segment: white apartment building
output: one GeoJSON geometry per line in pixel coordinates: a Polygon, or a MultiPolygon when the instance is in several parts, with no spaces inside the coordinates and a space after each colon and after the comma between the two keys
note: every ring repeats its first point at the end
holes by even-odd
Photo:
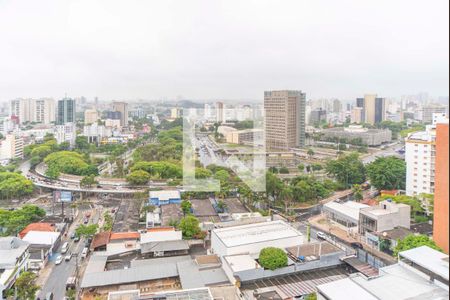
{"type": "Polygon", "coordinates": [[[114,134],[113,133],[112,127],[107,127],[103,125],[98,125],[97,123],[93,123],[90,125],[85,125],[83,129],[83,135],[87,137],[90,143],[95,142],[100,142],[103,138],[110,137],[114,134]]]}
{"type": "Polygon", "coordinates": [[[6,160],[18,158],[23,158],[23,153],[24,143],[22,138],[13,134],[6,134],[5,139],[0,141],[0,160],[6,160]]]}
{"type": "Polygon", "coordinates": [[[428,125],[426,131],[416,132],[409,135],[405,141],[405,160],[407,165],[406,182],[406,194],[410,196],[417,195],[423,193],[434,194],[435,148],[435,142],[436,134],[435,129],[432,125],[428,125]]]}
{"type": "Polygon", "coordinates": [[[54,134],[58,144],[65,142],[69,142],[69,143],[71,147],[75,145],[76,135],[76,125],[73,123],[67,123],[63,125],[56,125],[54,134]]]}
{"type": "Polygon", "coordinates": [[[99,115],[97,110],[95,109],[86,109],[84,113],[84,123],[87,124],[92,124],[96,123],[99,118],[99,115]]]}
{"type": "Polygon", "coordinates": [[[405,160],[407,165],[406,184],[406,194],[410,196],[417,195],[424,193],[433,194],[434,192],[435,155],[436,123],[448,123],[448,118],[445,113],[434,113],[431,118],[433,123],[427,126],[425,131],[411,133],[405,140],[405,160]]]}
{"type": "Polygon", "coordinates": [[[11,101],[10,114],[18,117],[21,124],[28,122],[34,122],[38,123],[49,124],[55,121],[55,102],[52,98],[32,99],[27,99],[19,98],[11,101]]]}

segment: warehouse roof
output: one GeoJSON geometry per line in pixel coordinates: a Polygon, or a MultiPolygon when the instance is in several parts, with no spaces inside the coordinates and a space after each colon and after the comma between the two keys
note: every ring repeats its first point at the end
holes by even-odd
{"type": "Polygon", "coordinates": [[[178,275],[177,265],[173,263],[166,263],[160,260],[161,264],[145,264],[127,269],[114,270],[99,272],[85,273],[85,274],[81,283],[81,288],[85,288],[123,284],[140,282],[166,278],[177,277],[178,275]]]}
{"type": "Polygon", "coordinates": [[[213,230],[214,234],[220,239],[225,246],[232,247],[269,241],[275,241],[280,239],[300,237],[303,235],[284,221],[272,221],[270,222],[260,223],[226,228],[222,228],[213,230]]]}
{"type": "Polygon", "coordinates": [[[329,299],[336,300],[345,300],[349,299],[349,295],[351,295],[351,298],[361,300],[377,300],[377,298],[361,287],[349,278],[345,278],[340,280],[334,281],[317,286],[318,290],[325,296],[329,299]]]}
{"type": "Polygon", "coordinates": [[[151,191],[149,192],[150,198],[157,198],[160,200],[179,199],[180,197],[180,192],[177,190],[163,190],[159,191],[151,191]]]}
{"type": "Polygon", "coordinates": [[[173,241],[163,241],[157,242],[141,243],[141,253],[144,254],[152,252],[165,251],[172,251],[189,250],[189,246],[186,240],[175,240],[173,241]]]}
{"type": "Polygon", "coordinates": [[[182,232],[180,231],[152,231],[154,232],[149,232],[141,234],[141,244],[143,244],[153,242],[171,241],[178,240],[182,240],[182,232]]]}
{"type": "Polygon", "coordinates": [[[448,260],[449,256],[443,253],[433,249],[427,246],[423,246],[400,252],[399,255],[430,271],[448,280],[449,280],[449,264],[448,260]]]}

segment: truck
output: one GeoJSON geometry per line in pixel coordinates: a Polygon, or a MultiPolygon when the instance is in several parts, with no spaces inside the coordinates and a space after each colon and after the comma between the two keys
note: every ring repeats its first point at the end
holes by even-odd
{"type": "Polygon", "coordinates": [[[73,289],[75,289],[76,288],[77,278],[76,276],[72,276],[68,278],[66,282],[66,290],[73,289]]]}

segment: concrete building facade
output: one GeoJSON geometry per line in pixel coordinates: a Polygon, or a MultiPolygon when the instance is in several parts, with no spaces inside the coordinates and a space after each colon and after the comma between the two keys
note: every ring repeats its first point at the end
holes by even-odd
{"type": "Polygon", "coordinates": [[[113,111],[120,112],[121,114],[120,118],[121,122],[121,126],[127,126],[128,124],[128,103],[124,102],[113,102],[113,111]]]}
{"type": "Polygon", "coordinates": [[[35,99],[16,99],[11,101],[10,106],[10,115],[18,116],[20,123],[33,122],[45,124],[49,124],[55,121],[55,101],[49,98],[35,99]]]}
{"type": "Polygon", "coordinates": [[[282,90],[280,91],[266,91],[264,94],[264,102],[265,120],[266,148],[270,151],[287,151],[292,148],[305,146],[305,120],[306,94],[296,90],[282,90]]]}
{"type": "Polygon", "coordinates": [[[5,139],[0,141],[0,158],[1,160],[5,159],[9,160],[10,159],[23,158],[23,155],[24,143],[22,138],[16,135],[12,134],[6,134],[5,139]]]}
{"type": "Polygon", "coordinates": [[[88,124],[87,125],[91,124],[96,123],[99,118],[99,115],[97,110],[95,109],[86,109],[84,113],[84,124],[88,124]]]}
{"type": "Polygon", "coordinates": [[[448,122],[445,124],[437,124],[436,133],[436,147],[435,170],[435,193],[434,202],[433,239],[447,254],[449,251],[449,160],[449,126],[448,122]]]}
{"type": "Polygon", "coordinates": [[[63,125],[67,123],[75,123],[76,119],[76,104],[74,99],[67,98],[63,98],[65,99],[58,100],[57,114],[56,121],[56,125],[63,125]]]}
{"type": "Polygon", "coordinates": [[[386,117],[385,114],[385,98],[381,98],[374,94],[367,94],[362,98],[357,98],[357,107],[363,108],[363,118],[364,122],[373,125],[380,122],[384,121],[386,117]]]}
{"type": "Polygon", "coordinates": [[[339,127],[331,128],[322,130],[323,135],[322,139],[326,140],[330,138],[338,138],[346,141],[351,143],[351,141],[356,139],[360,139],[363,144],[370,146],[378,146],[384,143],[390,142],[392,138],[392,132],[388,129],[372,129],[364,128],[359,125],[351,125],[347,128],[339,127]]]}

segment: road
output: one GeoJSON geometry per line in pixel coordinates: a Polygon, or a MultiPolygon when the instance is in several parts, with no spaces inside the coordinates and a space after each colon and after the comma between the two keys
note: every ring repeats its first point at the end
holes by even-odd
{"type": "MultiPolygon", "coordinates": [[[[65,254],[60,254],[61,248],[59,248],[57,253],[53,254],[50,260],[48,267],[52,267],[51,272],[45,284],[38,295],[40,299],[45,299],[45,295],[50,292],[53,292],[55,299],[59,300],[64,298],[65,294],[65,286],[67,279],[76,273],[76,266],[77,258],[73,256],[69,262],[64,261],[59,265],[54,264],[55,259],[59,255],[65,256],[65,254]]],[[[70,245],[68,252],[78,254],[79,269],[81,269],[81,265],[84,261],[80,257],[82,251],[85,245],[83,237],[79,242],[75,242],[68,237],[70,236],[80,222],[84,214],[81,213],[69,230],[67,237],[61,241],[61,247],[64,242],[68,241],[70,245]]],[[[100,213],[97,209],[90,220],[89,224],[94,224],[98,223],[100,217],[100,213]]]]}
{"type": "Polygon", "coordinates": [[[377,159],[375,158],[382,157],[393,156],[404,159],[404,155],[399,154],[397,151],[401,149],[403,147],[398,143],[400,142],[394,142],[386,147],[386,148],[375,153],[369,155],[362,158],[362,160],[364,164],[368,164],[377,159]]]}

